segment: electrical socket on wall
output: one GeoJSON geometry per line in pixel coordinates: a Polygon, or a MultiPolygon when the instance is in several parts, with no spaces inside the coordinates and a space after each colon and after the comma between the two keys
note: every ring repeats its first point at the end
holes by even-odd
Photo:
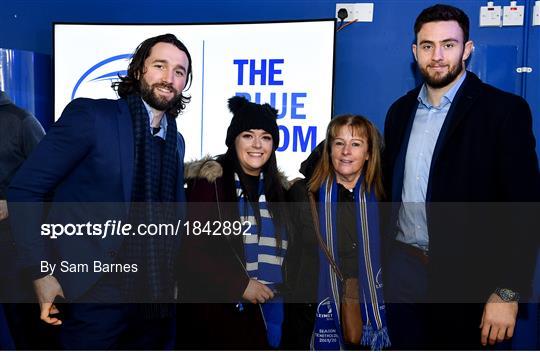
{"type": "Polygon", "coordinates": [[[336,3],[336,9],[335,16],[339,21],[338,12],[341,8],[347,10],[348,16],[344,21],[349,22],[356,20],[359,22],[373,22],[374,7],[374,3],[336,3]]]}
{"type": "Polygon", "coordinates": [[[494,2],[489,1],[487,5],[480,8],[480,27],[500,27],[502,24],[502,6],[494,6],[494,2]]]}
{"type": "Polygon", "coordinates": [[[533,17],[532,24],[534,26],[540,26],[540,1],[535,1],[535,4],[533,8],[533,12],[532,19],[533,17]]]}
{"type": "Polygon", "coordinates": [[[503,26],[523,26],[524,22],[524,6],[518,6],[516,1],[511,1],[509,6],[504,6],[503,11],[503,26]]]}

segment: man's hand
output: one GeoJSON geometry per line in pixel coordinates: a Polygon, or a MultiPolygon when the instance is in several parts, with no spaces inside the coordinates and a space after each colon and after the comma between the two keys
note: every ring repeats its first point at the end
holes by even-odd
{"type": "Polygon", "coordinates": [[[0,221],[5,219],[7,218],[9,214],[8,212],[7,201],[5,200],[0,200],[0,221]]]}
{"type": "Polygon", "coordinates": [[[481,332],[481,344],[485,347],[489,341],[490,346],[501,342],[505,339],[509,339],[513,336],[518,309],[518,302],[504,302],[497,294],[493,293],[490,296],[484,308],[482,319],[480,326],[481,332]]]}
{"type": "Polygon", "coordinates": [[[252,303],[264,303],[268,300],[273,298],[274,294],[272,290],[262,283],[254,279],[250,279],[248,285],[243,293],[242,298],[252,303]]]}
{"type": "Polygon", "coordinates": [[[57,279],[51,275],[46,276],[33,281],[34,288],[40,307],[40,318],[45,322],[52,325],[59,325],[63,322],[57,318],[51,316],[51,315],[60,313],[54,304],[54,301],[57,296],[64,297],[63,291],[57,279]]]}

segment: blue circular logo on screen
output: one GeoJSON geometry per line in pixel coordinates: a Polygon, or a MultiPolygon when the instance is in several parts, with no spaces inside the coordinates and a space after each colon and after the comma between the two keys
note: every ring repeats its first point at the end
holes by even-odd
{"type": "Polygon", "coordinates": [[[71,96],[71,101],[75,98],[77,94],[83,87],[89,83],[103,82],[109,85],[113,82],[119,80],[118,76],[124,76],[128,73],[126,68],[133,54],[122,54],[120,55],[112,56],[97,63],[87,70],[78,80],[73,89],[71,96]],[[125,69],[118,69],[119,66],[125,69]]]}

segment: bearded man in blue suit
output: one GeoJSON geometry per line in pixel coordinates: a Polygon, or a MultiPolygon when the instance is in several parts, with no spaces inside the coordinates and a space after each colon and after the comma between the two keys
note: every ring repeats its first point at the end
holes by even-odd
{"type": "Polygon", "coordinates": [[[73,236],[54,240],[41,234],[43,215],[49,224],[84,224],[88,222],[105,224],[107,219],[135,224],[175,221],[181,214],[179,204],[184,201],[183,176],[184,139],[178,132],[175,119],[191,99],[182,93],[191,80],[191,58],[186,46],[171,33],[144,40],[136,50],[125,76],[113,85],[122,99],[116,100],[75,99],[67,106],[61,116],[16,175],[9,188],[8,199],[14,203],[11,219],[22,274],[32,280],[41,310],[41,319],[48,324],[59,325],[61,344],[67,349],[162,349],[172,345],[174,326],[174,307],[162,302],[173,302],[175,288],[173,266],[178,244],[176,238],[138,240],[139,236],[73,236]],[[96,271],[94,262],[119,265],[125,273],[96,271]],[[66,263],[86,264],[89,270],[72,270],[66,263]],[[50,196],[53,200],[46,216],[44,203],[50,196]],[[143,302],[147,304],[117,304],[120,302],[143,302]],[[62,299],[69,303],[57,304],[62,299]]]}

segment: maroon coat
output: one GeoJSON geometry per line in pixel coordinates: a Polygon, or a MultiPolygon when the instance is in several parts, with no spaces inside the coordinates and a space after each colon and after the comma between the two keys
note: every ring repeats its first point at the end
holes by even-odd
{"type": "MultiPolygon", "coordinates": [[[[242,295],[250,279],[243,266],[244,260],[242,236],[216,236],[204,234],[197,236],[186,234],[182,240],[181,253],[180,301],[194,303],[180,305],[179,323],[182,327],[180,334],[182,339],[187,338],[184,344],[180,343],[180,348],[211,349],[246,349],[255,350],[268,349],[265,324],[260,307],[243,301],[242,295]]],[[[215,230],[214,221],[239,221],[234,181],[228,177],[223,177],[223,169],[217,161],[204,160],[185,167],[188,185],[188,218],[190,222],[199,221],[204,225],[207,221],[215,230]]]]}

